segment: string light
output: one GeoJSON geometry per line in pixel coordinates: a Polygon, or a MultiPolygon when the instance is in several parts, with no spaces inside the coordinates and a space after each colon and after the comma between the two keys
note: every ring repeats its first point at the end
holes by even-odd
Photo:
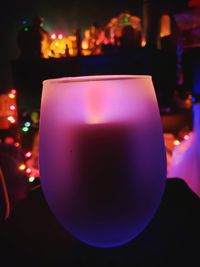
{"type": "Polygon", "coordinates": [[[16,123],[16,116],[17,118],[16,108],[15,99],[16,95],[16,91],[15,89],[11,89],[7,95],[8,98],[11,98],[9,99],[7,99],[6,104],[7,102],[5,109],[7,111],[8,117],[7,115],[7,120],[12,124],[16,123]],[[8,111],[8,110],[10,110],[9,114],[8,111]]]}
{"type": "Polygon", "coordinates": [[[51,39],[56,39],[56,34],[55,33],[51,35],[51,39]]]}
{"type": "Polygon", "coordinates": [[[14,147],[20,147],[20,143],[18,142],[17,141],[14,145],[16,146],[14,147]]]}
{"type": "Polygon", "coordinates": [[[10,92],[12,94],[16,94],[16,90],[15,89],[11,89],[10,92]]]}
{"type": "Polygon", "coordinates": [[[58,36],[58,40],[59,38],[61,40],[63,37],[62,33],[61,35],[60,33],[58,36]]]}
{"type": "Polygon", "coordinates": [[[175,140],[174,143],[175,146],[177,146],[181,143],[180,142],[179,140],[175,140]]]}
{"type": "Polygon", "coordinates": [[[22,130],[24,132],[26,132],[30,129],[27,127],[23,127],[22,130]]]}
{"type": "Polygon", "coordinates": [[[24,25],[27,24],[27,20],[23,19],[25,20],[22,20],[22,24],[24,25]]]}
{"type": "Polygon", "coordinates": [[[10,110],[14,111],[16,109],[15,105],[11,105],[10,108],[10,110]]]}
{"type": "Polygon", "coordinates": [[[20,164],[22,165],[19,165],[18,169],[21,171],[24,171],[26,169],[26,165],[24,164],[20,164]]]}
{"type": "Polygon", "coordinates": [[[32,155],[32,151],[31,153],[30,151],[26,153],[25,156],[26,158],[30,158],[32,155]]]}
{"type": "Polygon", "coordinates": [[[30,174],[32,172],[30,168],[27,168],[26,171],[27,174],[30,174]]]}
{"type": "Polygon", "coordinates": [[[143,37],[141,42],[141,46],[144,47],[146,46],[146,41],[145,37],[143,37]]]}
{"type": "Polygon", "coordinates": [[[30,183],[34,181],[35,179],[35,177],[34,176],[30,176],[28,180],[29,180],[30,183]]]}
{"type": "Polygon", "coordinates": [[[8,116],[7,119],[11,124],[12,122],[12,124],[16,122],[15,118],[12,116],[8,116]]]}
{"type": "Polygon", "coordinates": [[[185,135],[184,138],[184,140],[189,140],[190,136],[189,138],[189,135],[185,135]]]}
{"type": "Polygon", "coordinates": [[[14,142],[14,138],[13,137],[9,137],[9,136],[5,138],[4,141],[5,143],[9,144],[13,144],[14,142]]]}
{"type": "Polygon", "coordinates": [[[9,98],[14,99],[15,98],[15,94],[11,93],[8,94],[9,98]]]}
{"type": "Polygon", "coordinates": [[[30,127],[31,125],[32,124],[28,121],[24,123],[25,128],[26,127],[30,127]]]}

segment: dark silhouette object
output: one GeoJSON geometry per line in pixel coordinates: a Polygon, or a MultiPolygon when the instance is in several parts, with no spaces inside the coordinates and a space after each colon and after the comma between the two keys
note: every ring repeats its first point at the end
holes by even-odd
{"type": "Polygon", "coordinates": [[[4,176],[1,167],[0,170],[0,204],[1,202],[0,211],[0,220],[4,220],[8,218],[10,214],[10,203],[9,199],[8,192],[4,176]]]}
{"type": "Polygon", "coordinates": [[[161,106],[163,107],[167,107],[172,108],[173,106],[173,101],[174,91],[176,87],[177,82],[176,69],[177,60],[176,59],[176,50],[169,47],[168,49],[164,49],[160,51],[162,62],[158,67],[157,71],[159,74],[157,82],[162,88],[162,96],[160,100],[161,106]]]}
{"type": "Polygon", "coordinates": [[[9,137],[14,139],[12,140],[16,140],[14,141],[19,142],[20,138],[20,136],[19,129],[17,125],[14,125],[12,126],[7,129],[0,129],[0,138],[2,142],[6,142],[6,139],[9,137]]]}
{"type": "Polygon", "coordinates": [[[68,44],[66,44],[65,55],[66,57],[70,56],[69,52],[69,48],[68,44]]]}
{"type": "Polygon", "coordinates": [[[24,155],[24,154],[21,148],[17,147],[13,144],[4,143],[0,143],[0,153],[4,153],[9,155],[13,158],[18,162],[23,162],[25,160],[24,155]]]}
{"type": "Polygon", "coordinates": [[[141,45],[141,36],[140,32],[135,30],[132,26],[128,25],[122,29],[122,35],[120,39],[120,41],[121,51],[125,52],[129,52],[133,49],[135,48],[139,48],[141,45]]]}
{"type": "Polygon", "coordinates": [[[149,226],[137,237],[126,245],[110,249],[101,249],[88,246],[75,239],[61,227],[52,214],[48,207],[40,189],[33,191],[26,200],[18,208],[17,213],[0,228],[0,240],[5,239],[16,246],[9,248],[9,252],[15,254],[19,247],[21,248],[21,256],[26,261],[33,262],[35,266],[49,267],[76,266],[119,267],[140,266],[138,267],[154,266],[158,267],[162,266],[166,267],[177,266],[182,267],[195,266],[199,259],[200,225],[200,200],[189,188],[183,180],[176,178],[167,180],[166,190],[159,209],[149,226]]]}
{"type": "Polygon", "coordinates": [[[119,46],[113,44],[109,44],[109,43],[107,44],[102,44],[102,53],[106,55],[117,54],[120,52],[119,46]]]}
{"type": "Polygon", "coordinates": [[[143,32],[146,38],[146,47],[149,48],[155,49],[158,48],[159,33],[160,15],[160,1],[150,0],[144,0],[143,3],[143,32]]]}
{"type": "Polygon", "coordinates": [[[81,31],[78,27],[78,29],[76,29],[75,33],[77,45],[77,56],[81,56],[82,54],[81,42],[82,43],[81,31]]]}
{"type": "Polygon", "coordinates": [[[47,37],[48,33],[48,32],[43,29],[43,24],[44,20],[42,17],[36,16],[33,20],[31,25],[30,26],[26,26],[21,29],[18,34],[17,39],[18,46],[20,50],[20,58],[24,59],[37,58],[41,58],[42,56],[42,49],[41,51],[42,45],[42,41],[44,38],[46,34],[47,37]]]}

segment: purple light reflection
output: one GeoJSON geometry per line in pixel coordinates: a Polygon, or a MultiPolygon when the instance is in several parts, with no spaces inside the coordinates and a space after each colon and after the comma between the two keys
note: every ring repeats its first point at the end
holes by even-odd
{"type": "Polygon", "coordinates": [[[112,76],[94,76],[56,79],[44,81],[42,97],[40,127],[40,163],[41,183],[43,191],[50,208],[62,225],[78,239],[90,245],[100,247],[112,247],[124,244],[140,234],[149,223],[154,215],[159,205],[165,186],[166,165],[164,143],[161,122],[153,85],[150,76],[116,75],[112,76]]]}

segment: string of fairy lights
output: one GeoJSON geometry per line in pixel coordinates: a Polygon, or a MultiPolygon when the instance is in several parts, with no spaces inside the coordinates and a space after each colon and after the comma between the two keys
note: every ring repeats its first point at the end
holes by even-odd
{"type": "Polygon", "coordinates": [[[17,110],[15,98],[16,98],[16,91],[15,89],[11,89],[9,93],[8,94],[8,98],[10,99],[10,103],[11,102],[9,107],[10,113],[7,118],[7,119],[11,124],[15,124],[17,120],[17,110]]]}
{"type": "MultiPolygon", "coordinates": [[[[8,129],[14,126],[18,129],[19,129],[21,135],[23,135],[23,138],[26,138],[27,133],[33,129],[35,127],[39,127],[39,115],[35,112],[32,113],[32,119],[27,120],[29,119],[26,118],[22,123],[18,118],[18,113],[16,97],[17,99],[17,93],[16,89],[11,88],[9,91],[6,95],[0,95],[0,126],[4,125],[2,123],[3,120],[5,126],[9,128],[8,129]],[[3,118],[4,120],[1,119],[3,118]]],[[[26,175],[28,182],[32,183],[33,182],[38,178],[40,178],[39,171],[39,166],[38,169],[34,169],[33,165],[35,164],[31,163],[30,165],[31,160],[33,156],[33,151],[25,151],[24,154],[24,161],[20,162],[18,166],[18,170],[26,175]]],[[[180,145],[182,141],[186,141],[190,139],[190,135],[191,134],[187,133],[180,138],[174,138],[172,146],[173,148],[172,149],[180,145]]],[[[17,141],[17,137],[13,143],[15,146],[23,149],[19,139],[17,141]]],[[[8,141],[10,137],[8,135],[7,139],[8,141]]],[[[167,149],[167,144],[166,146],[166,151],[167,149]]],[[[12,143],[12,142],[9,141],[9,143],[12,143]]]]}
{"type": "MultiPolygon", "coordinates": [[[[22,146],[20,142],[17,138],[13,138],[9,136],[9,130],[13,127],[14,127],[19,130],[22,134],[25,134],[31,130],[33,122],[27,120],[23,122],[21,126],[19,125],[20,123],[18,118],[17,99],[17,93],[16,89],[11,88],[7,94],[0,95],[0,127],[1,130],[8,130],[8,135],[3,142],[7,143],[12,144],[16,147],[21,148],[22,146]]],[[[18,170],[26,175],[27,178],[30,183],[34,182],[36,178],[39,178],[39,175],[35,175],[35,173],[29,165],[31,164],[27,164],[28,160],[30,160],[33,155],[32,151],[26,151],[24,154],[24,161],[20,162],[18,166],[18,170]]]]}

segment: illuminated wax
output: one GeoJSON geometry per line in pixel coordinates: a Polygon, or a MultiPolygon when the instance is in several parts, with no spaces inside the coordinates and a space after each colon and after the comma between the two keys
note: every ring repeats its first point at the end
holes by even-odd
{"type": "Polygon", "coordinates": [[[152,81],[150,76],[115,75],[111,76],[95,76],[53,79],[44,81],[43,86],[40,123],[40,163],[41,185],[47,202],[60,223],[73,235],[78,239],[90,245],[98,247],[112,247],[121,245],[131,240],[144,230],[151,220],[159,205],[165,186],[166,164],[163,136],[159,112],[152,81]]]}

